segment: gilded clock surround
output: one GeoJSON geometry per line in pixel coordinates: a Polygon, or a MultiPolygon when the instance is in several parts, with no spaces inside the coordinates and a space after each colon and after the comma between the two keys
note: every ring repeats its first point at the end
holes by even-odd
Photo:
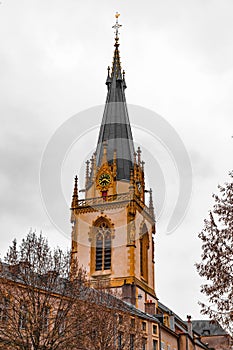
{"type": "Polygon", "coordinates": [[[107,164],[105,164],[98,170],[97,175],[95,180],[96,188],[101,191],[107,191],[111,188],[113,188],[113,176],[111,167],[107,164]]]}
{"type": "Polygon", "coordinates": [[[106,188],[106,190],[111,182],[111,175],[108,173],[101,173],[103,174],[99,175],[98,180],[99,185],[104,189],[106,188]]]}

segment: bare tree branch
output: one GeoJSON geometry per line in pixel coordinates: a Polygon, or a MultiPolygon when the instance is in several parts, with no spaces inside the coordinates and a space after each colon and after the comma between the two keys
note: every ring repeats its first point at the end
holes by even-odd
{"type": "Polygon", "coordinates": [[[213,209],[210,213],[209,219],[204,221],[204,229],[199,233],[199,237],[202,241],[202,261],[196,265],[199,275],[205,278],[207,282],[201,286],[201,292],[207,296],[208,300],[208,306],[201,302],[202,313],[218,321],[233,337],[233,180],[233,172],[230,172],[231,181],[222,186],[218,186],[221,195],[213,195],[215,202],[213,209]]]}

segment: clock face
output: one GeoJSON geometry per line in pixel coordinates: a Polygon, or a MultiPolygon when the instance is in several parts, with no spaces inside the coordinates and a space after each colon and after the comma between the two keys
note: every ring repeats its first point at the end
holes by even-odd
{"type": "Polygon", "coordinates": [[[100,175],[98,179],[99,184],[103,187],[109,185],[109,184],[111,181],[111,177],[108,173],[104,173],[100,175]]]}

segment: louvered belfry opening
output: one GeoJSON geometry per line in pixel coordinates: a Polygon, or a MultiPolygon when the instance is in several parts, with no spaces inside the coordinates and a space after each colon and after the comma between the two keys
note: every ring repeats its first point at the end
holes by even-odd
{"type": "Polygon", "coordinates": [[[96,228],[96,255],[96,271],[110,270],[111,268],[111,230],[107,222],[103,222],[97,227],[96,228]]]}

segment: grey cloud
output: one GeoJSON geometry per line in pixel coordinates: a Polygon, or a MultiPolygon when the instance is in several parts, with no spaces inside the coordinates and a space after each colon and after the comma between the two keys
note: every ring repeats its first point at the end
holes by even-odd
{"type": "Polygon", "coordinates": [[[208,181],[208,179],[213,178],[216,176],[216,172],[212,159],[207,158],[206,155],[198,153],[197,151],[193,149],[190,153],[191,163],[192,161],[193,170],[195,177],[201,178],[203,182],[204,181],[208,181]]]}
{"type": "Polygon", "coordinates": [[[1,143],[0,148],[1,170],[1,177],[7,179],[0,198],[1,214],[2,217],[11,212],[14,217],[27,216],[29,223],[37,216],[40,205],[39,186],[38,188],[39,178],[39,170],[40,160],[44,144],[43,129],[40,123],[34,119],[32,115],[23,115],[20,114],[13,117],[9,115],[7,116],[8,122],[8,126],[7,130],[4,130],[4,144],[1,143]]]}

